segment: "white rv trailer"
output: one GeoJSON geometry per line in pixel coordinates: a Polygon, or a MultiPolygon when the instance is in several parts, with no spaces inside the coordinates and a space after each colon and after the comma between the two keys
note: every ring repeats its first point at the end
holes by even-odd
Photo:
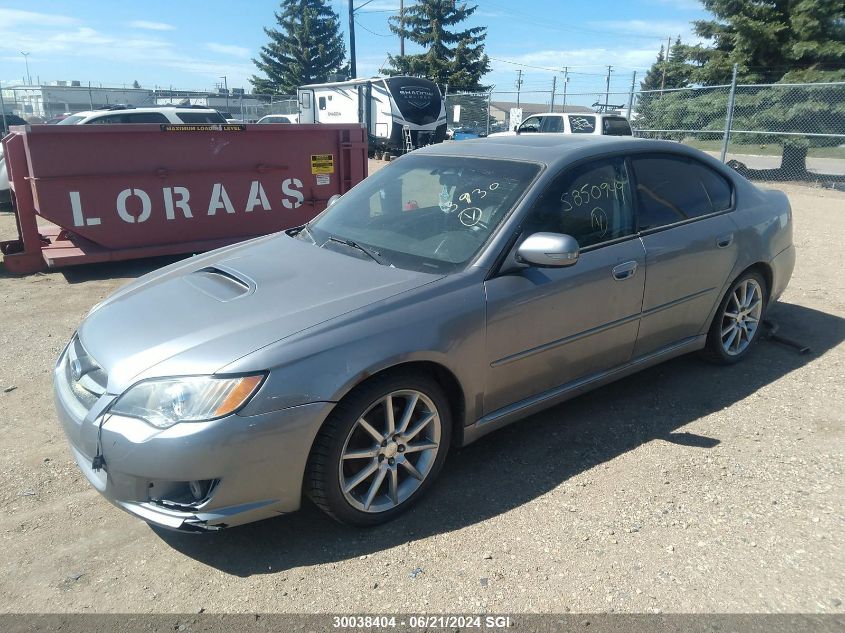
{"type": "Polygon", "coordinates": [[[444,100],[437,85],[427,79],[403,76],[382,78],[358,79],[341,82],[305,85],[298,89],[300,123],[363,123],[367,128],[370,147],[376,150],[386,150],[401,153],[406,149],[407,139],[403,129],[408,128],[412,148],[443,141],[446,136],[446,114],[444,100]]]}

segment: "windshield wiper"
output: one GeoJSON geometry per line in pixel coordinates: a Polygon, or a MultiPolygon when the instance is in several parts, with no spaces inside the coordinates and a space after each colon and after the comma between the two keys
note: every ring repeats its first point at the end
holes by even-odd
{"type": "Polygon", "coordinates": [[[379,252],[358,243],[352,240],[333,236],[329,236],[328,241],[330,241],[343,244],[352,248],[359,250],[367,255],[379,264],[388,266],[393,265],[386,259],[379,252]]]}
{"type": "Polygon", "coordinates": [[[304,234],[310,239],[312,243],[316,245],[316,240],[311,232],[310,228],[309,228],[308,224],[304,224],[301,228],[297,235],[298,236],[304,234]]]}

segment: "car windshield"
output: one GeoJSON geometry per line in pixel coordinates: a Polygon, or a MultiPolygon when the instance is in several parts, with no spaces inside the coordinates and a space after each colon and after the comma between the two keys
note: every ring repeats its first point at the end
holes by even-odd
{"type": "Polygon", "coordinates": [[[297,236],[324,247],[406,269],[446,273],[461,269],[475,256],[539,172],[540,166],[534,163],[476,158],[427,155],[411,155],[378,171],[347,193],[309,224],[297,236]],[[367,249],[378,256],[367,255],[367,249]]]}
{"type": "Polygon", "coordinates": [[[73,115],[65,118],[58,122],[57,125],[73,125],[77,124],[85,118],[85,116],[73,115]]]}

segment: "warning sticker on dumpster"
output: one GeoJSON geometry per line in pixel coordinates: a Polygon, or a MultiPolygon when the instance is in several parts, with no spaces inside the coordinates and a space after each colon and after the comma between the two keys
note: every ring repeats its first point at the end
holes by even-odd
{"type": "Polygon", "coordinates": [[[312,174],[330,174],[334,173],[334,169],[333,154],[319,154],[315,155],[311,155],[311,164],[312,174]]]}
{"type": "Polygon", "coordinates": [[[160,126],[162,131],[175,132],[219,131],[242,131],[246,129],[246,125],[242,124],[163,124],[160,126]]]}

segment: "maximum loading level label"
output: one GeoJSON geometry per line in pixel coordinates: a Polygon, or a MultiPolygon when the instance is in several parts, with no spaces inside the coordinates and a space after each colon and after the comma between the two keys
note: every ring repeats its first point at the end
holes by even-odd
{"type": "Polygon", "coordinates": [[[333,154],[317,154],[315,155],[311,155],[311,168],[312,174],[334,174],[334,158],[333,154]]]}

